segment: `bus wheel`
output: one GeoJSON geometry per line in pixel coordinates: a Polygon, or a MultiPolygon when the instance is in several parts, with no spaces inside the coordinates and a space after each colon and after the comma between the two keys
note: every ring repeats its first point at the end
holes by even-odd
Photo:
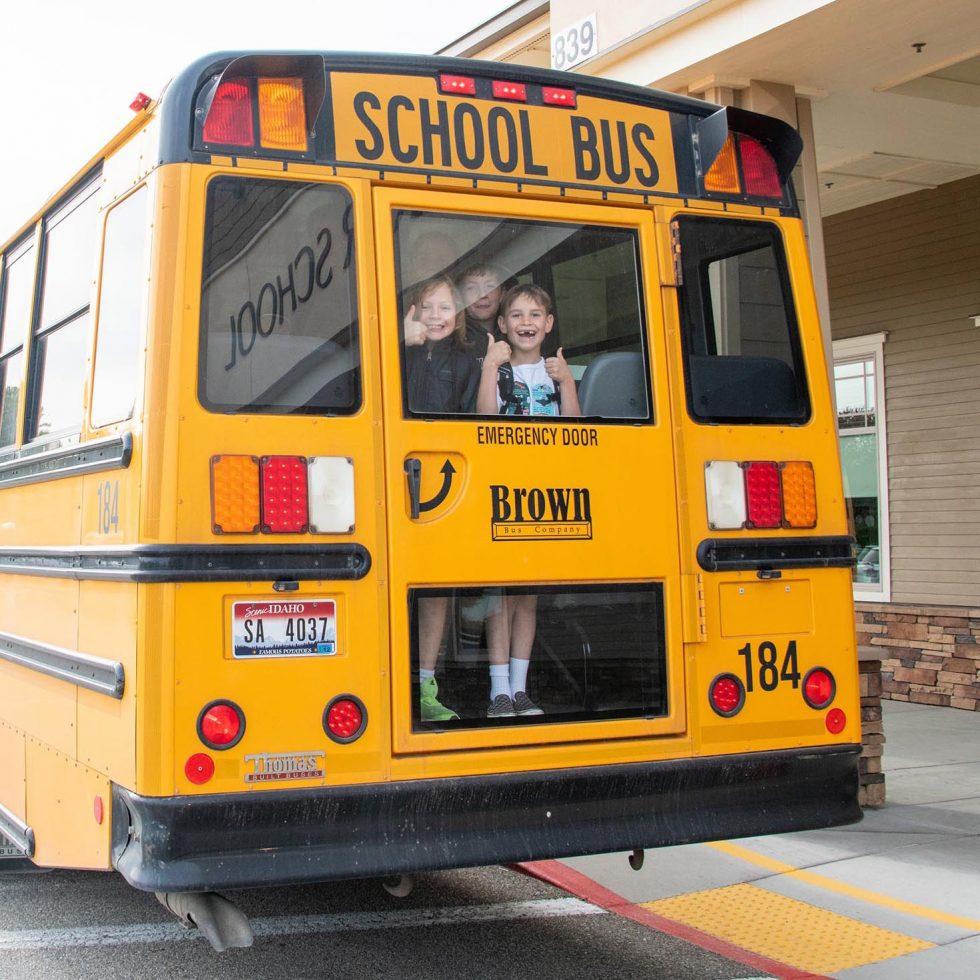
{"type": "Polygon", "coordinates": [[[389,894],[397,898],[405,898],[412,892],[415,883],[413,878],[405,875],[401,875],[403,876],[385,879],[382,883],[384,889],[389,894]]]}
{"type": "Polygon", "coordinates": [[[632,851],[628,858],[629,865],[634,871],[638,871],[643,867],[645,855],[645,850],[638,848],[632,851]]]}

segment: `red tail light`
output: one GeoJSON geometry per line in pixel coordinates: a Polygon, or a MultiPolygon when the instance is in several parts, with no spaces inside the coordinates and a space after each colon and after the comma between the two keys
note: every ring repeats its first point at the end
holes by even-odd
{"type": "Polygon", "coordinates": [[[189,757],[185,764],[185,776],[192,783],[199,785],[206,783],[214,776],[215,764],[211,757],[203,753],[197,753],[189,757]]]}
{"type": "Polygon", "coordinates": [[[220,83],[210,107],[204,125],[202,135],[204,142],[234,146],[253,146],[255,141],[253,118],[253,105],[250,82],[246,79],[228,79],[220,83]]]}
{"type": "Polygon", "coordinates": [[[510,82],[494,80],[492,83],[492,94],[496,98],[514,101],[520,101],[525,102],[527,98],[525,85],[521,83],[510,82]]]}
{"type": "Polygon", "coordinates": [[[803,681],[803,697],[807,704],[812,708],[819,710],[827,707],[834,699],[836,692],[836,684],[833,675],[823,667],[816,667],[808,671],[803,681]]]}
{"type": "Polygon", "coordinates": [[[469,95],[476,95],[476,89],[475,78],[450,74],[440,74],[439,79],[440,91],[446,94],[469,95]]]}
{"type": "Polygon", "coordinates": [[[745,465],[745,477],[747,526],[759,528],[779,528],[782,522],[782,504],[779,467],[775,462],[750,462],[745,465]]]}
{"type": "Polygon", "coordinates": [[[721,674],[712,681],[709,690],[709,701],[713,710],[723,717],[731,717],[738,713],[744,705],[745,699],[745,689],[741,680],[732,674],[721,674]]]}
{"type": "Polygon", "coordinates": [[[366,726],[367,714],[364,704],[353,695],[343,695],[335,698],[327,705],[323,717],[323,726],[326,733],[333,741],[340,743],[352,742],[361,736],[366,726]]]}
{"type": "Polygon", "coordinates": [[[307,531],[308,524],[307,459],[299,456],[266,456],[261,459],[260,472],[261,506],[263,529],[266,533],[301,533],[307,531]]]}
{"type": "Polygon", "coordinates": [[[240,708],[232,702],[223,700],[210,703],[200,713],[197,725],[200,740],[211,749],[224,750],[232,747],[240,741],[245,732],[245,718],[240,708]]]}
{"type": "Polygon", "coordinates": [[[744,190],[747,195],[780,199],[782,195],[782,187],[776,163],[772,156],[759,141],[751,137],[739,134],[738,143],[744,181],[744,190]]]}
{"type": "Polygon", "coordinates": [[[542,99],[545,104],[564,106],[572,108],[576,107],[577,100],[575,91],[571,89],[544,86],[542,89],[542,99]]]}

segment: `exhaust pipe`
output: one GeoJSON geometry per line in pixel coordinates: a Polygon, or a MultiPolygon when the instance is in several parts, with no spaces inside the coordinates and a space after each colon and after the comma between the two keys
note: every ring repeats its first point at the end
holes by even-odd
{"type": "Polygon", "coordinates": [[[174,892],[164,893],[156,892],[156,897],[161,904],[170,911],[188,928],[198,928],[217,953],[232,948],[246,948],[253,944],[254,936],[247,917],[239,908],[226,898],[214,892],[174,892]]]}

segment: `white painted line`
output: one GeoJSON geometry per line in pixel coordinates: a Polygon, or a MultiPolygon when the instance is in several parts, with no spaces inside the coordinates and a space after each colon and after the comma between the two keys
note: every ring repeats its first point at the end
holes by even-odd
{"type": "MultiPolygon", "coordinates": [[[[557,917],[607,914],[604,909],[572,897],[509,902],[488,905],[311,915],[281,916],[253,919],[251,923],[256,938],[296,934],[341,932],[448,925],[462,925],[485,922],[557,917]]],[[[189,930],[178,922],[111,925],[72,928],[0,931],[0,952],[77,947],[93,947],[181,941],[203,938],[198,929],[189,930]]]]}

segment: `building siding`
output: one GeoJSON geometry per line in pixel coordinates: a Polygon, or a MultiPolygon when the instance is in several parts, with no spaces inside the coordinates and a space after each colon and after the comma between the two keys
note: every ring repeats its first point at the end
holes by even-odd
{"type": "Polygon", "coordinates": [[[980,330],[969,318],[980,313],[980,177],[973,177],[828,217],[824,227],[833,339],[887,332],[884,350],[892,585],[891,601],[972,606],[980,605],[980,330]]]}

